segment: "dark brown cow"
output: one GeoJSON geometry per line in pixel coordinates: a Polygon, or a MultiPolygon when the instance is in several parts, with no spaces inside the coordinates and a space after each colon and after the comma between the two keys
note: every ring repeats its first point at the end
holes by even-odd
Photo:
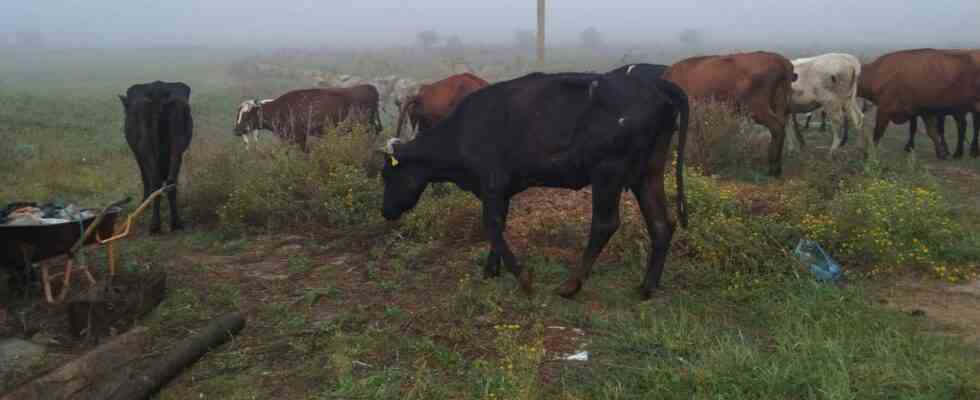
{"type": "MultiPolygon", "coordinates": [[[[367,106],[369,99],[357,98],[361,93],[344,93],[342,89],[304,89],[289,92],[275,99],[259,101],[249,100],[240,105],[234,131],[235,135],[242,136],[259,129],[267,129],[283,139],[299,145],[303,151],[308,151],[307,140],[309,135],[321,137],[325,130],[348,118],[353,110],[367,106]]],[[[361,118],[376,117],[377,104],[375,101],[373,111],[358,114],[361,118]]],[[[373,124],[369,119],[364,121],[373,124]]]]}
{"type": "Polygon", "coordinates": [[[401,137],[401,132],[407,115],[412,129],[425,130],[430,128],[443,119],[468,95],[488,85],[486,81],[470,73],[464,73],[454,75],[434,83],[421,86],[417,94],[409,97],[401,103],[396,132],[396,137],[401,137]]]}
{"type": "Polygon", "coordinates": [[[740,109],[748,112],[756,122],[768,128],[772,137],[769,151],[770,175],[781,176],[782,168],[781,162],[787,117],[788,99],[791,93],[791,84],[796,78],[791,61],[777,54],[765,52],[755,52],[718,56],[706,56],[689,58],[676,63],[667,70],[664,77],[680,86],[691,99],[712,99],[734,103],[740,109]]]}
{"type": "MultiPolygon", "coordinates": [[[[883,135],[889,123],[901,124],[921,115],[926,123],[927,132],[934,144],[937,158],[944,159],[950,154],[938,130],[940,115],[954,115],[972,112],[980,112],[980,67],[969,52],[929,49],[914,49],[885,54],[870,64],[863,65],[857,94],[877,105],[874,139],[876,144],[883,135]]],[[[966,128],[961,125],[961,132],[966,128]]]]}
{"type": "Polygon", "coordinates": [[[374,133],[379,133],[382,129],[378,109],[380,96],[378,91],[373,85],[365,84],[342,88],[329,88],[323,89],[348,99],[351,108],[356,112],[364,114],[361,116],[370,125],[374,133]]]}

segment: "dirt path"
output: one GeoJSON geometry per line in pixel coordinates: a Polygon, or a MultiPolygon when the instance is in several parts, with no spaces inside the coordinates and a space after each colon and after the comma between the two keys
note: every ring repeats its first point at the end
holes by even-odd
{"type": "Polygon", "coordinates": [[[964,342],[980,348],[980,280],[963,284],[953,285],[913,278],[907,278],[894,282],[887,283],[887,287],[879,289],[876,295],[886,306],[914,315],[924,315],[930,321],[929,330],[936,334],[960,337],[964,342]]]}

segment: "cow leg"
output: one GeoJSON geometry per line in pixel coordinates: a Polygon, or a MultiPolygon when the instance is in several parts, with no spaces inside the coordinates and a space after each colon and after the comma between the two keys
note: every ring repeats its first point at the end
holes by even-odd
{"type": "Polygon", "coordinates": [[[974,134],[972,141],[971,148],[971,157],[976,158],[980,157],[980,143],[978,143],[978,139],[980,139],[980,121],[978,121],[978,113],[976,112],[971,113],[972,117],[972,123],[974,134]]]}
{"type": "MultiPolygon", "coordinates": [[[[161,214],[160,209],[161,201],[160,197],[156,197],[153,201],[153,212],[151,220],[150,233],[153,234],[157,234],[161,233],[161,214]]],[[[153,192],[161,187],[161,181],[154,176],[152,179],[149,191],[146,195],[147,197],[153,192]]]]}
{"type": "Polygon", "coordinates": [[[182,153],[178,152],[172,157],[170,167],[169,177],[165,184],[173,184],[174,186],[167,194],[170,213],[170,223],[172,231],[182,230],[183,226],[179,217],[179,209],[177,201],[177,196],[178,190],[177,186],[179,174],[182,162],[182,153]]]}
{"type": "Polygon", "coordinates": [[[532,289],[532,280],[530,271],[518,265],[515,257],[505,239],[503,235],[505,223],[504,218],[505,212],[503,211],[508,201],[500,194],[489,191],[482,191],[487,194],[483,200],[483,221],[491,246],[491,252],[499,255],[505,265],[517,278],[521,287],[525,292],[530,293],[532,289]]]}
{"type": "MultiPolygon", "coordinates": [[[[794,127],[794,134],[796,138],[801,152],[803,151],[806,146],[805,138],[804,137],[801,129],[795,129],[794,127]]],[[[793,119],[795,123],[795,115],[792,119],[793,119]]]]}
{"type": "Polygon", "coordinates": [[[876,146],[880,141],[884,134],[887,127],[889,123],[889,119],[882,111],[879,106],[879,109],[876,115],[876,120],[874,130],[873,141],[876,146]]]}
{"type": "Polygon", "coordinates": [[[659,286],[675,227],[674,223],[670,220],[667,208],[667,202],[662,175],[651,175],[657,179],[652,178],[640,185],[635,186],[631,189],[643,215],[651,242],[650,251],[648,255],[647,271],[640,289],[641,295],[648,299],[659,286]]]}
{"type": "Polygon", "coordinates": [[[909,133],[908,140],[905,146],[905,151],[910,152],[914,150],[914,146],[915,136],[918,130],[918,117],[916,116],[911,118],[909,124],[909,133]]]}
{"type": "Polygon", "coordinates": [[[781,176],[782,170],[782,155],[786,136],[785,127],[785,120],[780,118],[773,113],[768,111],[757,118],[757,122],[765,126],[769,129],[771,136],[771,141],[769,151],[769,172],[770,176],[777,177],[781,176]]]}
{"type": "Polygon", "coordinates": [[[593,209],[590,233],[588,244],[583,254],[579,268],[573,272],[567,281],[556,290],[557,295],[568,298],[573,296],[581,289],[582,285],[589,277],[593,266],[598,256],[620,225],[620,209],[619,205],[622,191],[620,186],[606,183],[610,180],[603,177],[599,179],[592,179],[593,185],[593,209]]]}
{"type": "MultiPolygon", "coordinates": [[[[487,279],[500,276],[500,264],[502,261],[502,256],[491,247],[491,249],[488,255],[484,269],[484,279],[487,279]]],[[[509,210],[510,200],[506,199],[504,201],[502,213],[502,230],[506,231],[507,222],[509,210]]]]}
{"type": "MultiPolygon", "coordinates": [[[[845,109],[841,106],[833,105],[825,109],[833,110],[830,115],[831,123],[831,129],[833,137],[829,153],[831,157],[838,148],[842,145],[843,141],[842,137],[846,137],[846,133],[844,132],[846,128],[845,122],[847,118],[845,114],[845,109]]],[[[825,120],[827,115],[824,111],[822,114],[825,120]]]]}
{"type": "MultiPolygon", "coordinates": [[[[953,117],[955,120],[957,127],[957,138],[958,142],[953,157],[959,159],[963,157],[964,153],[965,141],[967,125],[966,117],[964,113],[954,113],[953,117]]],[[[945,136],[943,130],[939,131],[945,136]]]]}
{"type": "MultiPolygon", "coordinates": [[[[799,135],[799,133],[803,128],[799,122],[798,119],[798,115],[793,113],[790,117],[791,123],[792,121],[794,131],[799,135]]],[[[806,122],[808,127],[810,117],[808,115],[806,122]]]]}
{"type": "Polygon", "coordinates": [[[932,114],[924,116],[924,121],[925,119],[927,133],[932,140],[934,144],[936,155],[938,159],[947,159],[949,152],[944,142],[940,136],[938,130],[940,116],[932,114]]]}
{"type": "Polygon", "coordinates": [[[821,123],[820,132],[826,132],[827,130],[827,121],[828,117],[827,113],[824,109],[822,112],[821,110],[821,119],[822,117],[821,123]]]}
{"type": "Polygon", "coordinates": [[[295,139],[296,142],[304,153],[309,153],[309,149],[307,141],[307,135],[305,134],[299,134],[295,139]]]}

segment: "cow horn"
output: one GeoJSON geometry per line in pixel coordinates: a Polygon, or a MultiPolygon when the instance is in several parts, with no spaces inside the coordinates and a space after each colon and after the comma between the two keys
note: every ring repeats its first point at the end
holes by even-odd
{"type": "Polygon", "coordinates": [[[386,154],[393,155],[394,153],[394,145],[402,143],[400,139],[396,138],[390,138],[386,143],[380,150],[382,152],[386,154]]]}
{"type": "Polygon", "coordinates": [[[627,118],[626,117],[622,117],[620,118],[619,118],[618,122],[621,127],[626,127],[627,118]]]}
{"type": "Polygon", "coordinates": [[[625,74],[629,75],[636,66],[635,64],[628,66],[627,73],[625,74]]]}
{"type": "Polygon", "coordinates": [[[597,89],[599,85],[599,81],[595,80],[593,81],[592,81],[589,87],[589,97],[590,101],[594,101],[594,93],[595,89],[597,89]]]}

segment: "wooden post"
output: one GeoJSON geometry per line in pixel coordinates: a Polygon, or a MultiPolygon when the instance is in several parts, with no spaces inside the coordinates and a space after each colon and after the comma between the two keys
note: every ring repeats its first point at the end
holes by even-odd
{"type": "Polygon", "coordinates": [[[537,3],[538,7],[537,16],[537,60],[539,64],[544,64],[545,56],[545,0],[538,0],[537,3]]]}

